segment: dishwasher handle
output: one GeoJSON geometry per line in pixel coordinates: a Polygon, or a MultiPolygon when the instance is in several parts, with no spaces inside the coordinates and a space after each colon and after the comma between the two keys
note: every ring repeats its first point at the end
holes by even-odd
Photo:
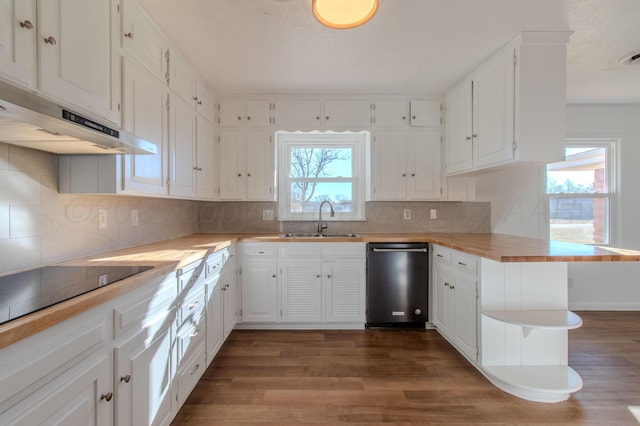
{"type": "Polygon", "coordinates": [[[413,249],[407,248],[397,248],[399,249],[391,248],[373,248],[372,251],[375,252],[427,252],[427,248],[417,248],[413,249]]]}

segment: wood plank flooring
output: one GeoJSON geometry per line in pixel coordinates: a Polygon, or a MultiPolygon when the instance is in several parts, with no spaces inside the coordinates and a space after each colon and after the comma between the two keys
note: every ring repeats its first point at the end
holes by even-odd
{"type": "Polygon", "coordinates": [[[494,387],[434,330],[296,331],[233,331],[229,338],[172,423],[192,426],[246,424],[272,425],[325,424],[545,424],[568,425],[640,425],[628,407],[635,407],[640,419],[640,312],[579,312],[584,321],[583,327],[570,332],[569,364],[583,377],[584,388],[565,402],[548,404],[525,401],[505,393],[494,387]]]}

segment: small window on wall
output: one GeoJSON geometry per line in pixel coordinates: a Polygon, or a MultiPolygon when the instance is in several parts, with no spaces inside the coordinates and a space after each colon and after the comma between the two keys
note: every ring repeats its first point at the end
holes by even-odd
{"type": "Polygon", "coordinates": [[[336,215],[331,219],[327,213],[322,219],[342,221],[364,220],[365,178],[365,159],[368,143],[368,132],[349,133],[317,132],[303,133],[278,132],[277,136],[278,140],[278,180],[279,220],[318,220],[320,204],[326,200],[331,201],[336,215]]]}
{"type": "Polygon", "coordinates": [[[598,140],[576,141],[568,142],[565,148],[565,161],[549,164],[547,166],[546,192],[549,200],[549,236],[551,240],[589,244],[605,245],[610,244],[616,180],[615,141],[598,140]]]}

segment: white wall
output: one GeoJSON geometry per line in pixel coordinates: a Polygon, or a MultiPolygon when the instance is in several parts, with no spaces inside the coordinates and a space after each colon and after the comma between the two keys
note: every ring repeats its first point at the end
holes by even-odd
{"type": "MultiPolygon", "coordinates": [[[[620,139],[620,173],[619,200],[614,225],[613,245],[619,247],[640,250],[640,223],[637,218],[640,210],[640,160],[640,104],[626,105],[569,105],[567,109],[567,137],[603,137],[620,139]]],[[[491,202],[492,232],[533,237],[548,238],[543,196],[544,168],[529,168],[522,170],[508,170],[479,175],[476,179],[476,200],[491,202]]],[[[640,263],[595,262],[569,264],[569,303],[571,309],[593,309],[640,310],[640,263]]]]}

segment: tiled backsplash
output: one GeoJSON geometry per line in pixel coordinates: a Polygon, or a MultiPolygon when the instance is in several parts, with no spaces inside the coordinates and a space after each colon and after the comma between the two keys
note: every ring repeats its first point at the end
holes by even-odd
{"type": "MultiPolygon", "coordinates": [[[[57,193],[57,156],[43,152],[0,143],[0,275],[7,273],[131,246],[183,236],[198,232],[310,232],[316,229],[317,222],[279,222],[275,220],[262,220],[262,210],[267,209],[277,211],[277,204],[272,202],[203,202],[141,197],[62,194],[57,193]],[[107,210],[107,229],[98,229],[98,209],[107,210]],[[139,226],[132,226],[131,213],[138,209],[139,226]]],[[[329,232],[490,232],[490,203],[466,202],[370,202],[366,204],[366,222],[329,222],[329,232]],[[403,209],[411,209],[412,220],[403,220],[403,209]],[[437,209],[438,220],[429,219],[429,209],[437,209]]]]}
{"type": "MultiPolygon", "coordinates": [[[[366,221],[358,222],[329,222],[327,232],[367,232],[374,233],[397,232],[490,232],[490,204],[483,202],[367,202],[366,207],[366,221]],[[411,220],[403,220],[404,209],[411,209],[411,220]],[[437,219],[430,219],[430,209],[436,209],[437,219]]],[[[277,204],[272,202],[204,202],[200,204],[199,232],[315,232],[318,222],[279,222],[275,220],[262,220],[263,210],[273,210],[277,213],[277,204]]],[[[324,214],[323,221],[328,218],[328,214],[324,214]]]]}
{"type": "Polygon", "coordinates": [[[198,231],[198,202],[166,199],[116,196],[58,194],[57,189],[58,172],[56,155],[0,143],[0,274],[136,245],[192,234],[198,231]],[[107,210],[107,229],[98,229],[97,214],[99,209],[107,210]],[[131,210],[138,210],[139,226],[132,226],[131,210]]]}

